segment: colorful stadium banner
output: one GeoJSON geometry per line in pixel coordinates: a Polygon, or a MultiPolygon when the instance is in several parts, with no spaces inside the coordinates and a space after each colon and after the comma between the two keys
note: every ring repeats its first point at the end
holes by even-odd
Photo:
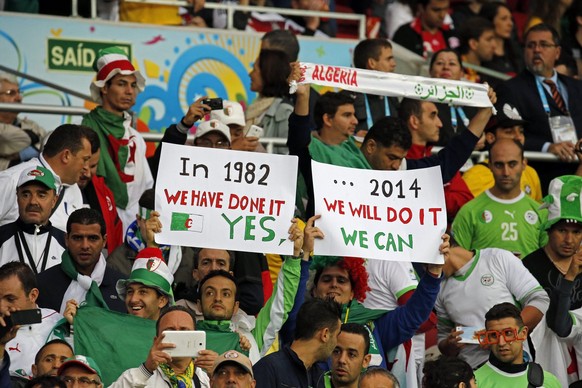
{"type": "Polygon", "coordinates": [[[412,261],[430,263],[442,263],[442,258],[438,251],[442,236],[446,229],[447,221],[442,179],[439,167],[406,171],[387,171],[367,170],[341,167],[312,161],[313,179],[315,199],[315,214],[322,214],[321,219],[317,221],[317,225],[325,234],[325,238],[316,242],[314,253],[318,255],[348,256],[398,261],[412,261]]]}
{"type": "Polygon", "coordinates": [[[344,89],[363,93],[410,98],[441,103],[453,104],[460,106],[491,107],[492,105],[487,95],[488,85],[469,82],[406,75],[338,66],[308,63],[300,62],[301,76],[298,84],[313,84],[344,89]]]}
{"type": "MultiPolygon", "coordinates": [[[[135,67],[141,71],[146,80],[146,88],[138,97],[133,109],[138,119],[138,131],[161,132],[171,124],[179,122],[191,103],[199,97],[205,95],[241,102],[245,107],[257,97],[250,89],[249,73],[259,52],[261,34],[226,30],[189,27],[170,27],[128,23],[116,23],[87,19],[0,12],[0,39],[1,65],[89,95],[89,86],[95,75],[91,67],[99,49],[117,44],[128,52],[135,67]]],[[[346,66],[351,64],[351,51],[358,41],[300,38],[300,60],[346,66]]],[[[22,79],[20,86],[24,103],[63,106],[83,106],[91,110],[95,105],[70,94],[53,89],[38,82],[22,79]]],[[[82,117],[76,116],[22,113],[50,130],[65,122],[80,123],[82,117]]]]}
{"type": "Polygon", "coordinates": [[[160,212],[163,231],[156,236],[156,242],[164,244],[283,254],[292,254],[293,244],[288,239],[288,231],[294,212],[297,175],[297,157],[280,155],[164,144],[156,186],[156,210],[160,212]]]}

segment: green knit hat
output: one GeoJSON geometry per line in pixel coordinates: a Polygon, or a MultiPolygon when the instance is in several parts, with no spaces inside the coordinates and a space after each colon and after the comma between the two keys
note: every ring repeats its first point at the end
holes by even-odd
{"type": "Polygon", "coordinates": [[[546,231],[556,223],[562,220],[574,223],[582,223],[582,177],[571,175],[566,175],[554,179],[550,182],[547,196],[542,199],[543,202],[539,209],[548,209],[548,218],[543,227],[546,231]]]}

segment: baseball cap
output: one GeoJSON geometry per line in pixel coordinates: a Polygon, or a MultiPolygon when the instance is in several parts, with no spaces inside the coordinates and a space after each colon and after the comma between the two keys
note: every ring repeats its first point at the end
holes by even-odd
{"type": "Polygon", "coordinates": [[[171,287],[174,279],[170,270],[163,259],[161,249],[151,247],[141,250],[137,255],[132,268],[129,279],[119,279],[116,284],[116,289],[119,296],[124,300],[128,284],[139,283],[157,290],[168,297],[170,305],[174,305],[174,295],[171,287]]]}
{"type": "Polygon", "coordinates": [[[80,355],[76,355],[72,357],[67,359],[62,363],[57,372],[57,376],[61,376],[65,369],[71,366],[79,366],[90,372],[98,375],[102,381],[102,375],[100,370],[96,362],[91,357],[80,355]]]}
{"type": "Polygon", "coordinates": [[[33,166],[35,167],[30,167],[22,171],[18,180],[17,187],[21,187],[22,186],[33,182],[37,182],[42,184],[48,188],[56,191],[56,185],[55,178],[51,171],[41,166],[33,166]]]}
{"type": "Polygon", "coordinates": [[[249,358],[243,354],[237,351],[233,350],[228,350],[219,356],[215,361],[213,370],[216,371],[221,364],[228,363],[235,363],[239,365],[251,375],[251,377],[254,377],[252,366],[252,364],[249,358]]]}
{"type": "Polygon", "coordinates": [[[223,110],[215,110],[211,111],[210,116],[211,119],[216,119],[227,125],[235,124],[236,125],[245,126],[246,123],[243,108],[241,104],[237,102],[231,101],[223,101],[223,110]]]}
{"type": "Polygon", "coordinates": [[[201,122],[198,126],[194,138],[195,139],[202,137],[207,134],[215,131],[220,133],[226,137],[230,143],[231,141],[230,130],[228,126],[222,122],[216,119],[212,119],[207,121],[201,122]]]}
{"type": "Polygon", "coordinates": [[[485,132],[493,132],[499,128],[505,128],[512,127],[516,125],[523,125],[527,123],[521,116],[517,109],[506,103],[502,108],[498,110],[497,114],[492,116],[486,126],[485,132]]]}

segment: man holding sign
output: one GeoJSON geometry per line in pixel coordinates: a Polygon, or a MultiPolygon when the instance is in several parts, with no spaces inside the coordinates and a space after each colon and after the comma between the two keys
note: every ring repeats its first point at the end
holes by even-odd
{"type": "MultiPolygon", "coordinates": [[[[307,191],[311,199],[312,182],[311,159],[330,164],[356,168],[381,170],[416,169],[440,165],[444,184],[449,182],[455,174],[471,155],[491,115],[491,107],[480,108],[468,127],[470,131],[465,131],[453,138],[449,144],[437,155],[415,160],[404,159],[411,145],[411,137],[405,124],[400,120],[390,117],[386,117],[376,122],[368,132],[359,150],[352,137],[357,124],[353,102],[347,92],[334,93],[329,92],[322,96],[315,106],[314,118],[318,129],[318,134],[312,137],[308,129],[309,111],[309,88],[305,85],[298,85],[297,96],[294,113],[289,117],[289,134],[288,143],[290,154],[299,156],[299,167],[307,185],[307,191]]],[[[489,88],[488,95],[491,105],[496,102],[495,92],[489,88]]],[[[293,77],[299,79],[301,71],[297,65],[293,70],[293,77]]],[[[308,204],[307,215],[313,215],[311,200],[308,204]]]]}
{"type": "MultiPolygon", "coordinates": [[[[411,338],[419,327],[428,317],[431,312],[439,290],[443,265],[437,264],[428,265],[427,272],[418,284],[418,288],[406,304],[391,311],[368,309],[362,305],[368,291],[368,274],[365,268],[363,259],[349,257],[315,256],[311,268],[316,270],[313,287],[310,293],[315,297],[323,300],[330,298],[342,305],[342,313],[341,318],[343,323],[357,323],[367,325],[369,329],[370,343],[371,365],[380,365],[385,366],[389,363],[401,372],[399,378],[404,382],[404,364],[408,363],[408,355],[402,354],[397,354],[401,362],[397,364],[398,359],[386,359],[386,354],[393,348],[411,338]]],[[[446,234],[439,249],[444,256],[448,258],[448,237],[446,234]]],[[[290,316],[286,329],[294,331],[295,324],[294,317],[290,316]]]]}
{"type": "MultiPolygon", "coordinates": [[[[239,303],[240,291],[231,272],[221,269],[206,271],[199,284],[198,300],[196,306],[189,303],[180,303],[198,312],[202,312],[204,320],[198,321],[201,329],[215,331],[229,331],[233,328],[247,337],[251,344],[249,358],[255,362],[265,354],[275,340],[275,335],[282,326],[294,305],[298,287],[302,261],[306,263],[313,248],[313,241],[311,227],[314,221],[312,218],[308,223],[305,232],[300,229],[295,219],[289,229],[289,238],[293,243],[293,257],[287,257],[279,274],[273,295],[267,301],[255,319],[250,317],[244,312],[239,309],[239,303]],[[304,232],[309,238],[304,239],[304,232]]],[[[228,251],[222,252],[228,257],[228,251]]],[[[212,250],[217,254],[220,250],[212,250]]]]}
{"type": "Polygon", "coordinates": [[[166,229],[160,234],[158,243],[173,245],[190,246],[245,252],[260,253],[261,259],[243,259],[237,254],[236,266],[233,270],[239,278],[242,274],[249,287],[253,286],[253,294],[267,290],[262,298],[253,296],[251,304],[246,298],[245,312],[256,315],[270,294],[270,285],[263,282],[269,277],[263,275],[264,252],[290,254],[292,250],[291,244],[286,240],[287,221],[293,217],[296,175],[296,162],[293,157],[257,153],[253,154],[238,152],[231,149],[230,129],[217,119],[199,123],[194,142],[195,148],[176,146],[185,143],[188,129],[211,108],[200,99],[193,103],[179,124],[169,127],[156,156],[161,158],[159,170],[165,172],[157,177],[156,205],[166,229]]]}

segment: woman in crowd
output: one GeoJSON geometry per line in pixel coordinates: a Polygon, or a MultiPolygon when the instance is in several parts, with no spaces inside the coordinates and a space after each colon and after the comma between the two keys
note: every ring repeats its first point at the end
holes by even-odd
{"type": "Polygon", "coordinates": [[[492,60],[481,64],[485,67],[513,76],[520,72],[523,68],[522,50],[517,43],[514,32],[514,23],[512,17],[511,11],[505,3],[498,1],[484,4],[480,12],[480,16],[490,20],[494,25],[496,44],[495,54],[492,60]]]}
{"type": "MultiPolygon", "coordinates": [[[[446,145],[451,137],[466,128],[470,120],[476,112],[475,108],[455,106],[450,106],[447,104],[436,104],[438,109],[438,115],[442,122],[442,127],[440,133],[440,137],[437,145],[446,145]]],[[[451,80],[462,80],[464,71],[459,53],[452,49],[443,49],[436,52],[431,59],[429,66],[429,73],[432,78],[439,78],[451,80]]],[[[478,147],[482,147],[484,143],[480,141],[478,147]]]]}
{"type": "MultiPolygon", "coordinates": [[[[293,110],[293,106],[290,99],[288,78],[291,72],[289,60],[283,51],[262,49],[250,73],[251,84],[250,89],[258,93],[258,97],[248,107],[245,113],[246,124],[245,133],[250,129],[251,125],[256,125],[264,129],[263,137],[287,139],[288,129],[288,119],[293,110]]],[[[279,146],[274,149],[274,153],[287,153],[287,147],[279,146]]]]}

